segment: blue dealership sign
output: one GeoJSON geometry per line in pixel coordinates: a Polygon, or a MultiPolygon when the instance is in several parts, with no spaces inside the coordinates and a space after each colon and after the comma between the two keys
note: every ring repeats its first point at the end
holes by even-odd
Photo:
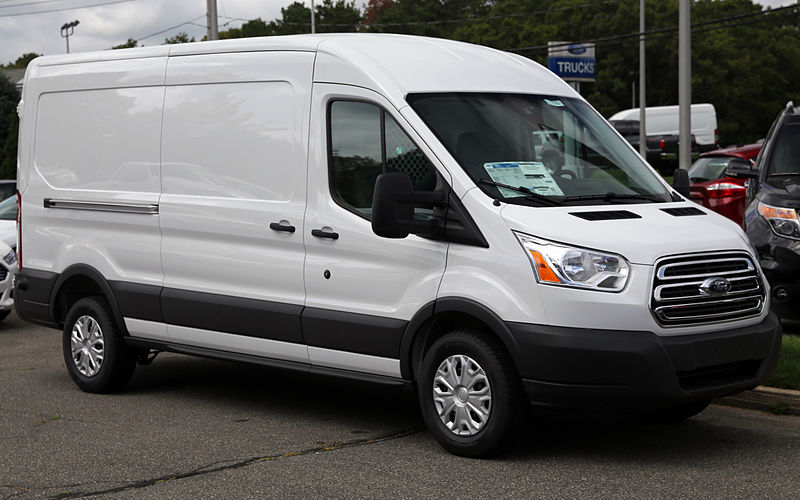
{"type": "Polygon", "coordinates": [[[578,81],[591,82],[595,81],[596,75],[596,68],[595,49],[594,44],[589,43],[583,44],[568,42],[548,41],[548,68],[554,73],[567,81],[578,81]]]}
{"type": "Polygon", "coordinates": [[[566,80],[589,81],[594,81],[596,77],[596,66],[594,58],[577,58],[555,57],[548,58],[548,68],[557,75],[566,80]]]}

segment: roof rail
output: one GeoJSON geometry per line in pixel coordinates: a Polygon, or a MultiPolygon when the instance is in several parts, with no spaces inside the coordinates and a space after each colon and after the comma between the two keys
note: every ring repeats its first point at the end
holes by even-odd
{"type": "Polygon", "coordinates": [[[788,101],[785,107],[785,111],[789,113],[796,113],[799,111],[794,108],[794,106],[793,101],[788,101]]]}

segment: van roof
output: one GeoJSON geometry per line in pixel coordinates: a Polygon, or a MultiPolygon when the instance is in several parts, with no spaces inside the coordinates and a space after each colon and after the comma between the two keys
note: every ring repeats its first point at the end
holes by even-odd
{"type": "Polygon", "coordinates": [[[315,82],[341,83],[364,86],[382,91],[398,108],[405,105],[405,96],[410,93],[427,92],[490,92],[527,93],[579,97],[577,93],[562,80],[541,65],[522,56],[472,44],[442,39],[406,35],[384,34],[349,33],[339,34],[297,35],[226,40],[40,57],[34,61],[36,66],[44,66],[118,60],[257,51],[304,51],[317,52],[314,77],[315,82]]]}

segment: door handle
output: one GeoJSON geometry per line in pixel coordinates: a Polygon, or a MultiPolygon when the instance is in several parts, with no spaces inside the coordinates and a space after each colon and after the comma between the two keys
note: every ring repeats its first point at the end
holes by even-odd
{"type": "Polygon", "coordinates": [[[316,237],[336,240],[339,238],[339,234],[333,231],[328,228],[321,229],[313,229],[311,232],[312,235],[316,237]]]}
{"type": "Polygon", "coordinates": [[[286,221],[281,221],[279,222],[274,222],[270,223],[269,227],[273,230],[282,232],[295,233],[295,227],[286,221]]]}

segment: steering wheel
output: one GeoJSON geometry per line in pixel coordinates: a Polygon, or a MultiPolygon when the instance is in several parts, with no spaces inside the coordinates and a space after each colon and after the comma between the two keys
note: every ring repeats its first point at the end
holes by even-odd
{"type": "Polygon", "coordinates": [[[571,179],[569,180],[573,180],[577,179],[577,175],[574,171],[566,169],[559,169],[550,174],[554,177],[563,177],[571,179]]]}

